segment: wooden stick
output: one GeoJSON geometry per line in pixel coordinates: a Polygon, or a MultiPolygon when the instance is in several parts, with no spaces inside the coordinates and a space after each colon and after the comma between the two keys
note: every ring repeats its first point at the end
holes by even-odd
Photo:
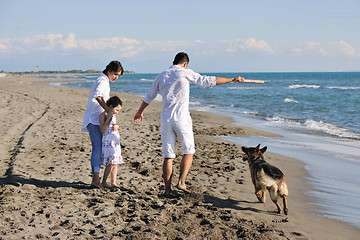
{"type": "Polygon", "coordinates": [[[265,82],[262,80],[256,80],[244,79],[244,83],[253,83],[262,84],[265,82]]]}

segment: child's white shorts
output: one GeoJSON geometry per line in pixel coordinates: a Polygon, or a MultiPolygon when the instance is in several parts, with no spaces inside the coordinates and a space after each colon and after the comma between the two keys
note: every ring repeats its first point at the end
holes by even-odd
{"type": "Polygon", "coordinates": [[[176,136],[181,144],[181,150],[182,154],[195,154],[195,146],[193,133],[192,126],[192,121],[190,116],[184,119],[179,119],[178,121],[168,120],[161,120],[161,133],[163,152],[163,158],[176,158],[175,152],[175,148],[176,136]]]}

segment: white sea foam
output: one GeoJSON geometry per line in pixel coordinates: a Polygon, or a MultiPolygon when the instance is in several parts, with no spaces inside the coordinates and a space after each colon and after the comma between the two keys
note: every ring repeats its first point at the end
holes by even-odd
{"type": "Polygon", "coordinates": [[[193,111],[194,110],[206,112],[214,112],[214,105],[210,105],[206,106],[202,105],[195,105],[197,106],[192,106],[193,111]]]}
{"type": "Polygon", "coordinates": [[[291,85],[287,88],[293,89],[302,88],[311,88],[316,89],[321,87],[318,85],[291,85]]]}
{"type": "Polygon", "coordinates": [[[193,101],[189,102],[189,105],[194,106],[198,106],[203,105],[199,102],[191,102],[193,101]]]}
{"type": "Polygon", "coordinates": [[[278,116],[273,116],[275,117],[266,118],[266,120],[274,123],[285,124],[296,125],[300,125],[300,123],[295,121],[283,118],[278,116]]]}
{"type": "MultiPolygon", "coordinates": [[[[81,78],[84,78],[93,80],[94,78],[94,75],[83,75],[85,76],[81,76],[81,78]]],[[[98,76],[95,77],[96,79],[97,77],[98,76]]]]}
{"type": "Polygon", "coordinates": [[[52,83],[48,83],[48,85],[59,86],[65,85],[66,83],[65,84],[61,82],[50,82],[52,83]]]}
{"type": "Polygon", "coordinates": [[[151,82],[155,81],[153,80],[155,79],[151,79],[141,78],[140,81],[151,82]]]}
{"type": "Polygon", "coordinates": [[[242,113],[246,115],[257,115],[260,113],[253,111],[243,111],[242,113]]]}
{"type": "Polygon", "coordinates": [[[280,123],[284,123],[287,122],[286,119],[283,118],[278,116],[273,117],[267,118],[265,119],[272,122],[280,123]]]}
{"type": "Polygon", "coordinates": [[[330,86],[326,88],[330,89],[334,89],[347,90],[359,90],[360,88],[360,87],[354,87],[348,86],[350,87],[340,86],[330,86]]]}
{"type": "Polygon", "coordinates": [[[289,119],[287,119],[277,116],[269,118],[266,118],[267,122],[268,121],[279,124],[284,124],[292,126],[302,126],[310,130],[317,131],[342,138],[359,139],[360,139],[360,135],[356,133],[355,133],[348,129],[342,128],[333,124],[326,123],[322,121],[317,121],[310,119],[307,120],[303,123],[289,119]]]}
{"type": "Polygon", "coordinates": [[[295,100],[290,98],[285,98],[284,101],[286,103],[292,103],[290,102],[294,103],[298,103],[299,102],[295,100]]]}
{"type": "Polygon", "coordinates": [[[347,129],[342,128],[338,126],[332,124],[326,123],[322,121],[317,121],[309,119],[305,121],[304,126],[310,129],[324,132],[328,134],[340,137],[347,138],[360,139],[360,136],[357,134],[347,129]]]}

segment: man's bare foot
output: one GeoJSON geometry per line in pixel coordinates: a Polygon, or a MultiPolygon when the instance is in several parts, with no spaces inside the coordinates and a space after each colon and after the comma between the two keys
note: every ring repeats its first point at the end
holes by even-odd
{"type": "Polygon", "coordinates": [[[102,184],[98,182],[92,182],[91,185],[93,187],[101,189],[99,190],[104,190],[104,188],[102,184]]]}
{"type": "Polygon", "coordinates": [[[184,192],[189,194],[192,192],[186,188],[186,185],[184,185],[178,184],[177,187],[178,189],[184,191],[184,192]]]}
{"type": "Polygon", "coordinates": [[[161,195],[166,198],[179,198],[180,195],[177,193],[172,191],[168,193],[166,192],[163,193],[165,194],[161,195]]]}
{"type": "Polygon", "coordinates": [[[170,196],[172,191],[170,190],[172,189],[165,189],[164,195],[165,197],[170,196]]]}
{"type": "Polygon", "coordinates": [[[104,188],[110,188],[113,187],[109,184],[105,182],[106,183],[103,182],[102,184],[104,188]]]}

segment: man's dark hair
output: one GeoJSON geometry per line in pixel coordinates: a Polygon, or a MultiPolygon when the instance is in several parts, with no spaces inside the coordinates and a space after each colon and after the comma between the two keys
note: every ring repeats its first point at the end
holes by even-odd
{"type": "Polygon", "coordinates": [[[189,62],[189,58],[187,54],[188,53],[180,52],[175,56],[173,63],[173,65],[176,65],[181,64],[185,62],[189,62]]]}

